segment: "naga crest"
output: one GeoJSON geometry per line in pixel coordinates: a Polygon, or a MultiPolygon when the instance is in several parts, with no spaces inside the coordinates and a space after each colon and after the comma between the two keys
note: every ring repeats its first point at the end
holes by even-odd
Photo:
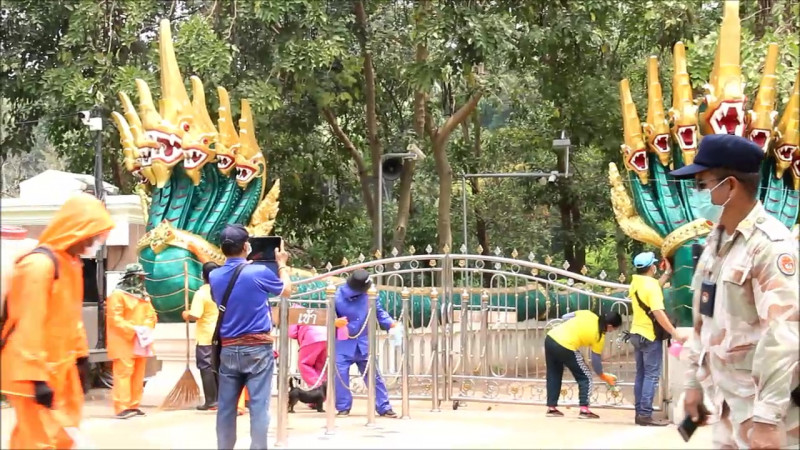
{"type": "Polygon", "coordinates": [[[184,133],[182,144],[184,155],[184,168],[187,175],[192,181],[195,186],[199,185],[201,178],[201,170],[208,163],[214,161],[215,153],[212,147],[218,140],[217,130],[207,110],[203,83],[197,76],[191,76],[193,99],[192,103],[194,114],[191,128],[184,133]]]}
{"type": "Polygon", "coordinates": [[[693,274],[692,244],[702,244],[714,224],[703,217],[702,202],[695,189],[694,180],[673,179],[668,171],[693,163],[703,134],[734,134],[751,140],[764,150],[766,156],[761,171],[760,199],[766,211],[790,228],[797,223],[800,206],[800,94],[800,75],[795,83],[790,99],[776,124],[777,79],[776,74],[780,48],[775,43],[768,47],[761,80],[756,91],[751,109],[745,110],[747,102],[740,65],[740,34],[739,1],[730,0],[723,2],[723,16],[713,67],[702,98],[694,99],[684,43],[679,42],[674,46],[673,59],[674,68],[672,105],[665,118],[657,59],[651,56],[647,61],[648,110],[646,121],[639,126],[638,113],[626,78],[619,82],[623,131],[622,158],[627,174],[621,174],[614,163],[608,165],[612,207],[621,230],[632,239],[658,247],[665,257],[673,258],[675,270],[671,283],[672,311],[682,316],[683,326],[691,326],[692,295],[689,288],[693,274]]]}
{"type": "Polygon", "coordinates": [[[175,57],[169,21],[160,21],[159,45],[161,97],[156,108],[149,86],[141,79],[136,80],[139,107],[137,112],[126,92],[118,93],[123,113],[115,112],[111,115],[119,131],[125,168],[144,177],[144,182],[137,187],[147,219],[146,232],[137,244],[139,260],[149,275],[144,283],[162,322],[179,322],[185,298],[202,285],[202,263],[209,261],[221,262],[225,259],[218,246],[221,231],[225,226],[235,224],[246,226],[254,237],[271,234],[278,213],[280,185],[278,179],[266,193],[267,163],[255,135],[255,123],[249,101],[242,99],[241,129],[237,131],[232,115],[228,93],[223,87],[216,87],[221,101],[216,121],[209,115],[204,86],[199,77],[191,76],[192,100],[188,94],[175,57]],[[144,191],[150,189],[152,197],[148,198],[144,191]]]}
{"type": "Polygon", "coordinates": [[[216,146],[217,166],[222,175],[229,176],[235,166],[236,156],[240,147],[240,143],[239,136],[234,125],[231,111],[229,95],[226,89],[222,87],[217,88],[220,101],[220,105],[218,111],[218,116],[219,138],[216,146]]]}
{"type": "Polygon", "coordinates": [[[239,137],[241,145],[236,156],[236,181],[239,186],[244,189],[252,181],[257,178],[264,178],[266,175],[266,162],[264,156],[259,147],[254,135],[254,124],[250,104],[248,100],[242,100],[242,106],[241,117],[239,123],[239,137]]]}

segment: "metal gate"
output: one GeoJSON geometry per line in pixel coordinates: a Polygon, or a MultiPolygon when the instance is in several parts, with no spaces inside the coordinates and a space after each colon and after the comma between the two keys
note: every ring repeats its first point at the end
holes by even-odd
{"type": "MultiPolygon", "coordinates": [[[[586,266],[578,273],[568,271],[568,263],[557,269],[549,256],[539,263],[532,253],[522,260],[515,249],[508,258],[497,248],[492,256],[463,253],[433,254],[430,245],[422,255],[409,248],[409,255],[367,261],[362,254],[355,265],[343,260],[341,268],[335,269],[329,264],[328,271],[297,282],[295,294],[289,299],[281,299],[280,321],[287,324],[289,307],[293,305],[325,309],[329,331],[329,367],[335,367],[335,335],[331,302],[336,288],[352,271],[362,268],[372,272],[374,289],[370,291],[370,305],[380,304],[394,318],[406,325],[402,346],[392,346],[386,332],[377,330],[374,306],[369,311],[371,352],[368,369],[375,363],[394,401],[401,400],[402,416],[410,416],[409,400],[429,400],[434,411],[444,402],[455,409],[468,402],[506,403],[542,405],[546,402],[545,381],[544,339],[548,330],[561,321],[563,314],[586,309],[599,313],[616,309],[623,317],[623,327],[607,335],[603,357],[605,369],[618,377],[618,389],[609,389],[605,384],[593,383],[590,398],[592,406],[632,409],[635,363],[631,346],[622,340],[623,332],[629,329],[631,309],[623,276],[616,282],[609,281],[604,271],[591,278],[586,266]]],[[[295,354],[285,333],[281,332],[279,373],[296,374],[295,354]]],[[[354,395],[374,401],[374,390],[356,373],[351,373],[350,389],[354,395]]],[[[562,405],[577,404],[577,385],[566,372],[560,399],[562,405]]],[[[278,377],[279,413],[279,443],[286,424],[285,404],[286,377],[278,377]]],[[[335,416],[333,396],[328,395],[328,431],[332,432],[335,416]]],[[[655,406],[661,405],[665,396],[666,383],[662,381],[655,406]]],[[[329,389],[335,384],[334,371],[327,371],[329,389]]],[[[374,421],[374,408],[368,408],[368,422],[374,421]]]]}

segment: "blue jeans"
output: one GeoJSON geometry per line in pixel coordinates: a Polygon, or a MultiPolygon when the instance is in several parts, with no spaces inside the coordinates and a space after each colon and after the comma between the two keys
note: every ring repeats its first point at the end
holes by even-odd
{"type": "Polygon", "coordinates": [[[250,421],[251,449],[267,449],[267,437],[269,422],[269,405],[275,360],[271,343],[257,346],[228,346],[221,349],[219,373],[218,408],[216,421],[217,445],[219,449],[233,449],[236,442],[237,432],[237,403],[244,387],[248,389],[250,397],[250,421]]]}
{"type": "Polygon", "coordinates": [[[635,348],[636,375],[634,389],[635,404],[636,416],[651,417],[653,412],[653,403],[658,386],[661,373],[663,358],[663,341],[651,341],[637,334],[631,334],[630,341],[635,348]]]}

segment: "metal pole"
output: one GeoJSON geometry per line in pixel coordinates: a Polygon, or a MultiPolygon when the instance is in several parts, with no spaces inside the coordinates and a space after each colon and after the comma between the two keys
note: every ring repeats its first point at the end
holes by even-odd
{"type": "Polygon", "coordinates": [[[484,360],[481,362],[482,372],[482,376],[486,377],[490,374],[487,365],[490,363],[489,356],[488,328],[489,324],[489,296],[488,291],[484,289],[482,292],[480,300],[481,300],[481,331],[480,338],[482,342],[481,349],[481,355],[484,360]]]}
{"type": "MultiPolygon", "coordinates": [[[[327,311],[327,386],[326,409],[326,429],[325,434],[330,435],[334,434],[336,413],[335,404],[336,372],[338,369],[336,365],[336,350],[335,350],[337,335],[335,324],[336,317],[335,296],[336,286],[330,280],[325,291],[325,296],[328,310],[327,311]]],[[[345,376],[349,377],[349,373],[344,375],[340,374],[338,376],[345,376]]]]}
{"type": "Polygon", "coordinates": [[[288,377],[289,361],[290,357],[289,353],[288,318],[289,301],[288,297],[280,297],[280,303],[279,319],[280,324],[279,337],[278,382],[278,412],[277,429],[275,447],[281,447],[286,446],[288,438],[288,377]]]}
{"type": "Polygon", "coordinates": [[[376,311],[378,291],[373,283],[368,292],[368,297],[369,311],[367,328],[368,338],[368,358],[366,379],[367,389],[367,426],[374,426],[375,422],[376,408],[376,374],[377,366],[376,362],[377,352],[377,316],[376,311]]]}
{"type": "Polygon", "coordinates": [[[430,321],[431,331],[431,347],[433,360],[431,373],[432,379],[432,412],[440,412],[439,403],[439,343],[438,322],[439,292],[434,286],[431,291],[431,317],[430,321]]]}
{"type": "Polygon", "coordinates": [[[466,184],[466,175],[462,171],[461,178],[461,183],[462,205],[462,229],[463,243],[466,249],[468,245],[467,225],[467,207],[466,184]]]}
{"type": "Polygon", "coordinates": [[[377,183],[378,189],[378,201],[377,205],[378,211],[378,242],[377,249],[380,253],[382,259],[383,255],[383,186],[383,163],[387,155],[382,155],[378,169],[378,179],[377,183]]]}
{"type": "MultiPolygon", "coordinates": [[[[104,242],[98,250],[95,256],[96,266],[96,282],[98,295],[97,302],[97,336],[96,349],[102,349],[106,347],[105,286],[105,256],[106,248],[104,242]]],[[[103,179],[102,146],[102,128],[96,132],[95,141],[95,163],[94,167],[95,189],[95,194],[98,199],[104,202],[105,198],[104,192],[103,179]]],[[[102,117],[98,119],[102,124],[102,117]]]]}
{"type": "Polygon", "coordinates": [[[402,313],[401,322],[404,328],[402,347],[402,361],[401,370],[402,394],[401,419],[410,419],[410,393],[409,378],[411,371],[410,339],[409,332],[412,325],[409,319],[411,306],[410,301],[410,292],[406,286],[401,290],[402,306],[402,313]]]}

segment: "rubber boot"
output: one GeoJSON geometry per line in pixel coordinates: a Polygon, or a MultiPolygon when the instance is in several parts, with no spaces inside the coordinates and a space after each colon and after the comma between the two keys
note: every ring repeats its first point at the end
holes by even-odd
{"type": "Polygon", "coordinates": [[[211,370],[201,370],[200,372],[203,388],[205,400],[204,404],[197,407],[198,410],[204,411],[218,407],[217,406],[217,390],[218,390],[216,374],[211,370]]]}

